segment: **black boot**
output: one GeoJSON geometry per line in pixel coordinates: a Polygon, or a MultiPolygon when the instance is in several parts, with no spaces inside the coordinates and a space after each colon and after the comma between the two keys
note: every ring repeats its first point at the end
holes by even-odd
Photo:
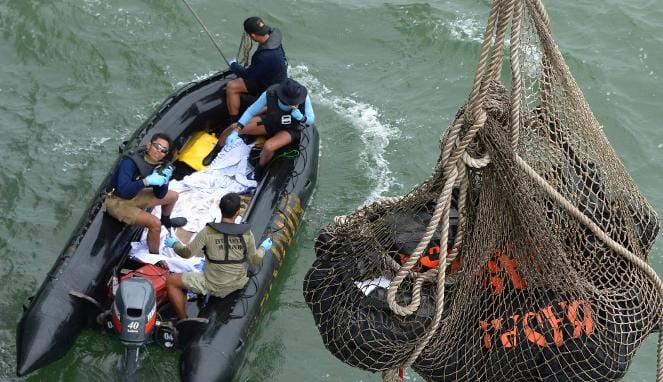
{"type": "Polygon", "coordinates": [[[221,146],[217,144],[203,160],[202,163],[205,166],[209,166],[213,161],[221,150],[221,146]]]}
{"type": "Polygon", "coordinates": [[[256,166],[254,170],[254,179],[258,182],[260,182],[264,176],[264,168],[261,166],[256,166]]]}
{"type": "Polygon", "coordinates": [[[172,227],[172,223],[169,215],[161,215],[160,220],[162,225],[166,227],[166,228],[170,228],[172,227]]]}
{"type": "Polygon", "coordinates": [[[173,227],[178,228],[183,226],[187,224],[188,220],[184,217],[176,217],[171,219],[170,216],[164,215],[162,215],[160,221],[161,219],[161,224],[167,228],[169,228],[173,227]]]}

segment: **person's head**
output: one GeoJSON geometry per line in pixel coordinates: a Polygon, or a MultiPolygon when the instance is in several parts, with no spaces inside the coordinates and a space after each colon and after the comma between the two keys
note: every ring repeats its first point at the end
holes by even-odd
{"type": "Polygon", "coordinates": [[[246,19],[243,24],[245,32],[247,33],[252,40],[257,42],[261,44],[268,39],[272,29],[264,23],[264,21],[260,17],[254,16],[246,19]]]}
{"type": "Polygon", "coordinates": [[[163,133],[156,133],[151,137],[150,142],[147,146],[147,155],[152,159],[156,161],[162,161],[169,151],[172,144],[171,138],[167,135],[163,133]]]}
{"type": "Polygon", "coordinates": [[[223,218],[232,218],[236,217],[239,212],[241,204],[240,202],[240,198],[239,194],[235,193],[228,193],[221,198],[219,205],[221,212],[223,218]]]}
{"type": "Polygon", "coordinates": [[[292,79],[288,78],[279,84],[276,90],[278,99],[281,104],[296,108],[301,104],[305,102],[307,95],[307,89],[302,85],[298,82],[292,79]]]}

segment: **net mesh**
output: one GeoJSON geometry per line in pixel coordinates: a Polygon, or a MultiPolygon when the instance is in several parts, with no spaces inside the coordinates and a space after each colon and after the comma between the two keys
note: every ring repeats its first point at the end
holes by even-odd
{"type": "Polygon", "coordinates": [[[645,263],[659,229],[658,215],[640,193],[610,145],[550,35],[548,16],[539,0],[495,0],[492,4],[473,91],[441,138],[441,154],[431,177],[402,197],[386,198],[365,206],[324,228],[316,241],[316,259],[304,280],[304,296],[327,349],[347,364],[371,371],[387,371],[410,366],[427,380],[554,381],[608,381],[623,376],[638,348],[649,333],[658,328],[662,306],[660,280],[645,263]],[[502,62],[507,61],[511,74],[502,80],[502,62]],[[509,44],[503,44],[510,32],[509,44]]]}

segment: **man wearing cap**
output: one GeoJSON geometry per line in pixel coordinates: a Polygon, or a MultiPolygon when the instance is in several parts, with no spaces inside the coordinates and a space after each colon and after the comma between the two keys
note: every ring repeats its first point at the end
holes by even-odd
{"type": "Polygon", "coordinates": [[[310,98],[305,87],[293,79],[287,79],[279,84],[270,86],[242,115],[238,122],[232,124],[220,135],[219,144],[230,143],[239,137],[239,134],[246,135],[266,135],[267,139],[264,144],[260,155],[259,168],[256,168],[256,180],[261,177],[263,168],[271,159],[277,150],[291,143],[298,143],[300,139],[300,124],[311,125],[315,123],[315,116],[310,98]],[[266,108],[264,114],[256,115],[266,108]]]}
{"type": "Polygon", "coordinates": [[[226,88],[226,102],[231,122],[236,122],[239,114],[241,93],[247,93],[257,96],[270,86],[281,82],[287,78],[287,66],[285,53],[282,46],[282,35],[279,29],[268,27],[260,17],[249,17],[244,22],[244,30],[252,40],[260,44],[252,56],[250,66],[246,69],[235,60],[231,60],[230,68],[239,78],[229,81],[226,88]]]}
{"type": "MultiPolygon", "coordinates": [[[[238,121],[239,114],[241,93],[247,93],[257,96],[266,90],[269,86],[280,83],[287,78],[287,65],[285,53],[282,44],[282,35],[279,29],[267,26],[261,18],[255,16],[247,18],[244,22],[244,29],[250,39],[260,44],[251,59],[251,65],[246,69],[234,59],[230,59],[230,70],[239,77],[228,82],[226,88],[226,104],[231,124],[238,121]]],[[[216,158],[223,144],[223,140],[202,160],[206,167],[216,158]]]]}

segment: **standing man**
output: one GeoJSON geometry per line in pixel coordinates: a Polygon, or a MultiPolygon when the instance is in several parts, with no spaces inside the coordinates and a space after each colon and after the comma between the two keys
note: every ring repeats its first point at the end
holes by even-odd
{"type": "MultiPolygon", "coordinates": [[[[279,29],[267,26],[261,18],[256,16],[247,18],[244,22],[244,29],[250,39],[260,44],[251,59],[250,67],[246,68],[237,63],[236,59],[230,59],[230,70],[239,77],[228,82],[226,88],[226,103],[229,115],[230,123],[237,122],[239,115],[241,93],[247,93],[257,96],[263,92],[271,85],[280,83],[287,78],[287,67],[286,56],[282,44],[282,35],[279,29]]],[[[203,165],[209,165],[220,151],[221,146],[216,146],[203,161],[203,165]]]]}
{"type": "Polygon", "coordinates": [[[222,197],[219,205],[222,215],[221,223],[208,223],[196,236],[189,245],[182,245],[176,238],[169,236],[164,240],[165,245],[172,248],[180,256],[188,258],[202,249],[205,255],[205,266],[203,272],[170,273],[167,280],[167,288],[169,299],[179,319],[185,319],[186,289],[198,294],[210,294],[222,298],[235,291],[242,288],[249,280],[247,274],[248,263],[258,264],[267,250],[271,249],[273,240],[266,238],[257,250],[254,237],[248,224],[235,224],[235,220],[240,213],[240,196],[236,193],[229,193],[222,197]]]}
{"type": "Polygon", "coordinates": [[[172,141],[168,135],[161,133],[156,133],[151,138],[145,149],[131,154],[125,155],[113,173],[111,180],[111,187],[104,201],[104,206],[109,214],[118,220],[127,224],[136,224],[148,228],[147,241],[149,252],[155,254],[159,253],[159,242],[162,223],[167,227],[171,226],[170,214],[178,198],[178,192],[168,190],[168,183],[173,172],[172,167],[165,167],[156,172],[157,167],[163,165],[163,160],[169,152],[172,141]],[[162,205],[161,221],[144,209],[158,205],[162,205]]]}

